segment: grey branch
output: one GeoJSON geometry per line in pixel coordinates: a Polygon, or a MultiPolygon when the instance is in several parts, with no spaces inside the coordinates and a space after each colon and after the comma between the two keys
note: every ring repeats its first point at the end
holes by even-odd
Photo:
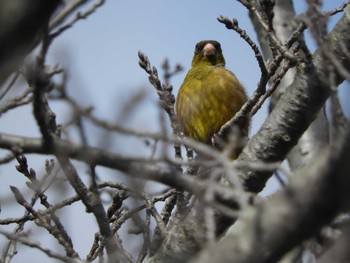
{"type": "Polygon", "coordinates": [[[312,163],[297,170],[290,185],[270,199],[265,200],[255,207],[248,207],[243,211],[239,220],[228,231],[227,235],[218,242],[203,250],[194,262],[211,262],[214,257],[216,262],[277,262],[280,257],[302,241],[318,233],[321,227],[329,223],[339,213],[349,208],[350,193],[348,190],[350,186],[350,179],[348,175],[350,168],[350,129],[345,136],[341,137],[315,159],[312,163]]]}
{"type": "MultiPolygon", "coordinates": [[[[316,51],[313,57],[313,63],[302,64],[298,67],[298,71],[293,82],[282,96],[273,110],[257,134],[253,136],[250,141],[244,149],[238,160],[253,162],[255,161],[270,162],[276,162],[284,160],[289,151],[295,146],[302,135],[316,117],[331,93],[329,80],[327,77],[327,67],[328,63],[322,53],[325,44],[328,51],[338,58],[338,61],[346,68],[350,68],[350,60],[341,45],[350,46],[350,40],[349,27],[350,23],[350,8],[347,8],[344,14],[328,37],[331,41],[325,41],[321,47],[316,51]]],[[[240,173],[244,181],[246,189],[253,192],[260,192],[264,187],[266,182],[272,174],[271,172],[261,172],[241,169],[240,173]]],[[[340,74],[336,73],[336,84],[340,84],[344,79],[340,74]]]]}

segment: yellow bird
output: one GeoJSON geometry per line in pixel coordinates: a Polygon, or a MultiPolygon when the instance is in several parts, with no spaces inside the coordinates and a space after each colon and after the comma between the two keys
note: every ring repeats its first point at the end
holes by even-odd
{"type": "MultiPolygon", "coordinates": [[[[191,68],[188,72],[178,93],[176,101],[176,111],[179,124],[185,135],[198,141],[209,144],[213,144],[215,134],[219,132],[221,126],[231,119],[241,108],[243,104],[247,101],[247,96],[243,87],[233,73],[225,68],[225,60],[223,56],[221,46],[219,42],[212,40],[205,40],[196,44],[194,55],[191,68]]],[[[249,128],[249,119],[247,118],[238,125],[242,135],[246,136],[249,128]]],[[[232,159],[235,159],[239,153],[240,149],[234,149],[232,155],[232,159]]]]}

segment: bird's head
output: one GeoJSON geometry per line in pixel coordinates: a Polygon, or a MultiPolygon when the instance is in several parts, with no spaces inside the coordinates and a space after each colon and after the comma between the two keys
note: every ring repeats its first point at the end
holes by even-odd
{"type": "Polygon", "coordinates": [[[194,55],[192,62],[192,67],[203,63],[208,64],[215,66],[216,65],[220,65],[224,66],[225,65],[225,61],[223,56],[221,47],[220,43],[214,40],[205,40],[196,44],[194,55]]]}

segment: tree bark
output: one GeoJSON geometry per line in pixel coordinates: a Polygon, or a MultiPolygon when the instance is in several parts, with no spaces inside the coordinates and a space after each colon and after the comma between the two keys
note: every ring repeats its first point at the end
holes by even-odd
{"type": "MultiPolygon", "coordinates": [[[[349,32],[350,22],[350,9],[346,8],[345,13],[328,36],[329,41],[325,41],[315,53],[312,60],[307,63],[298,66],[296,75],[293,82],[287,89],[278,101],[270,115],[266,120],[260,130],[252,138],[244,149],[238,160],[246,162],[279,162],[283,161],[288,153],[298,142],[300,138],[310,125],[317,117],[322,109],[331,92],[331,83],[327,74],[329,62],[323,55],[323,50],[326,50],[338,59],[339,63],[345,68],[349,68],[350,62],[348,55],[342,46],[350,46],[350,36],[349,32]]],[[[264,187],[267,181],[272,176],[271,172],[254,171],[246,169],[239,170],[247,190],[253,192],[260,192],[264,187]]],[[[345,78],[336,72],[336,85],[340,84],[345,78]]],[[[307,139],[308,145],[305,145],[305,151],[308,152],[309,146],[313,144],[307,139]]],[[[310,150],[310,158],[319,154],[310,150]]],[[[318,137],[310,135],[313,141],[318,137]]]]}

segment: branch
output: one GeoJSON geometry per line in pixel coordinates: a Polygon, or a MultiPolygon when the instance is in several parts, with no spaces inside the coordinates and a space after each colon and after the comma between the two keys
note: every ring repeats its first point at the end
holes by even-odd
{"type": "MultiPolygon", "coordinates": [[[[152,67],[148,58],[145,54],[140,51],[138,53],[140,67],[144,69],[149,75],[149,82],[153,85],[157,92],[161,103],[162,108],[165,110],[169,118],[170,122],[173,132],[173,134],[178,135],[180,134],[180,130],[175,112],[175,98],[172,92],[173,87],[167,83],[162,85],[161,81],[159,80],[158,73],[156,67],[152,67]]],[[[180,144],[175,143],[174,147],[175,151],[175,155],[181,159],[181,151],[180,144]]],[[[164,80],[167,82],[167,79],[164,80]]]]}
{"type": "MultiPolygon", "coordinates": [[[[96,3],[86,11],[82,13],[78,12],[74,18],[68,23],[61,27],[56,31],[53,33],[51,33],[51,37],[53,38],[57,37],[62,34],[62,33],[68,29],[72,28],[74,24],[80,20],[85,19],[92,14],[100,7],[105,3],[105,0],[98,0],[100,1],[96,3]]],[[[73,8],[73,6],[71,7],[66,9],[61,13],[59,18],[51,23],[50,22],[50,27],[52,24],[52,26],[63,18],[75,9],[75,5],[73,8]]],[[[74,3],[78,5],[77,7],[81,4],[79,3],[74,3]]],[[[84,4],[87,1],[83,0],[84,4]]]]}
{"type": "Polygon", "coordinates": [[[240,111],[235,114],[235,116],[221,127],[219,133],[218,131],[218,136],[221,136],[227,132],[230,128],[239,123],[243,121],[249,114],[251,110],[256,103],[260,96],[265,93],[266,89],[266,85],[269,79],[268,72],[266,68],[265,63],[261,54],[257,46],[246,33],[245,31],[241,29],[238,25],[238,21],[236,19],[230,20],[226,17],[222,16],[218,16],[217,20],[225,25],[227,29],[231,29],[237,32],[240,36],[240,37],[244,39],[254,52],[256,58],[261,72],[261,76],[257,90],[254,93],[251,99],[248,100],[243,106],[240,111]]]}
{"type": "MultiPolygon", "coordinates": [[[[242,191],[237,191],[225,186],[215,183],[211,180],[203,180],[183,174],[176,169],[169,166],[157,165],[146,160],[142,161],[138,160],[133,160],[127,157],[122,156],[93,147],[82,145],[78,145],[65,140],[54,138],[50,148],[45,147],[45,144],[42,139],[38,139],[4,134],[0,132],[0,148],[21,152],[21,153],[51,154],[58,156],[63,156],[85,162],[90,165],[102,166],[121,171],[131,176],[147,180],[155,181],[181,190],[185,190],[194,194],[199,198],[203,198],[208,188],[208,183],[214,184],[211,189],[217,197],[219,195],[222,201],[229,200],[235,200],[239,202],[246,203],[251,196],[249,195],[242,197],[242,191]]],[[[246,165],[236,167],[247,167],[246,165]]],[[[230,211],[225,212],[230,214],[230,211]]]]}
{"type": "Polygon", "coordinates": [[[72,0],[68,2],[67,2],[64,7],[52,20],[49,25],[50,29],[54,29],[58,26],[60,25],[74,12],[89,2],[92,2],[92,0],[72,0]]]}
{"type": "Polygon", "coordinates": [[[338,13],[343,12],[348,5],[350,5],[350,0],[349,0],[345,2],[340,5],[339,7],[329,11],[325,12],[324,13],[325,16],[332,16],[338,13]]]}
{"type": "MultiPolygon", "coordinates": [[[[276,162],[284,160],[287,154],[297,143],[302,134],[316,117],[318,113],[331,93],[329,79],[324,78],[328,71],[326,65],[329,64],[322,55],[322,49],[327,47],[328,52],[333,53],[338,59],[341,64],[346,68],[350,68],[350,61],[341,46],[350,46],[350,40],[349,28],[350,22],[350,8],[347,8],[345,13],[329,36],[330,41],[325,41],[321,47],[317,50],[313,57],[313,64],[309,63],[298,67],[298,72],[293,82],[278,102],[274,109],[257,134],[252,138],[237,160],[252,162],[257,161],[268,162],[276,162]]],[[[245,185],[246,189],[253,192],[260,192],[264,187],[266,182],[270,177],[272,172],[264,172],[252,171],[245,169],[240,169],[240,173],[245,185]]],[[[336,83],[339,84],[345,79],[336,72],[336,83]]]]}
{"type": "MultiPolygon", "coordinates": [[[[268,97],[270,97],[280,84],[281,80],[290,68],[294,67],[294,63],[288,60],[282,68],[277,76],[274,76],[284,58],[282,54],[276,55],[269,64],[269,68],[266,68],[263,58],[257,46],[242,29],[238,27],[238,21],[234,18],[231,22],[227,17],[221,16],[218,17],[218,21],[225,24],[226,28],[236,31],[248,44],[253,50],[259,66],[261,74],[257,89],[256,89],[251,97],[242,107],[239,112],[237,112],[233,118],[223,125],[218,133],[219,136],[223,134],[231,127],[235,124],[240,122],[246,116],[253,116],[268,97]],[[266,85],[270,79],[271,86],[266,92],[266,85]]],[[[299,27],[295,30],[286,43],[286,46],[289,50],[298,39],[306,27],[303,23],[300,23],[299,27]]],[[[293,53],[297,52],[293,49],[293,53]]]]}
{"type": "Polygon", "coordinates": [[[56,253],[47,248],[43,247],[40,243],[34,242],[22,236],[14,234],[11,233],[0,229],[0,234],[11,240],[20,242],[21,243],[26,246],[33,248],[35,248],[41,251],[51,258],[54,258],[63,262],[72,263],[82,263],[83,261],[76,259],[70,258],[72,257],[63,256],[59,253],[56,253]]]}
{"type": "Polygon", "coordinates": [[[49,91],[51,84],[51,74],[45,70],[45,59],[51,40],[46,33],[43,38],[43,42],[41,52],[40,52],[32,71],[28,71],[27,78],[28,83],[33,87],[33,113],[41,132],[42,136],[43,148],[54,153],[67,179],[78,195],[89,212],[93,213],[98,224],[101,235],[106,246],[109,262],[130,262],[132,261],[123,249],[119,240],[115,238],[110,227],[108,219],[100,198],[96,188],[89,190],[79,176],[74,166],[67,155],[60,151],[56,151],[54,145],[54,141],[59,139],[59,131],[56,122],[55,116],[50,107],[47,98],[47,92],[49,91]]]}
{"type": "Polygon", "coordinates": [[[294,180],[284,189],[273,197],[262,202],[255,207],[249,207],[243,210],[240,219],[228,230],[227,235],[218,242],[205,249],[193,262],[212,262],[212,257],[217,262],[276,262],[288,251],[305,240],[318,233],[323,226],[331,222],[337,214],[349,208],[350,193],[348,190],[350,186],[350,178],[348,174],[350,167],[350,130],[348,129],[345,136],[339,138],[310,164],[296,171],[293,176],[294,180]]]}
{"type": "Polygon", "coordinates": [[[271,29],[269,25],[269,21],[266,21],[263,16],[264,14],[257,9],[257,4],[250,4],[246,7],[249,9],[251,17],[253,15],[255,20],[256,19],[261,27],[263,28],[270,43],[273,48],[278,50],[281,55],[288,60],[294,63],[297,63],[300,59],[293,54],[288,50],[288,49],[281,41],[277,36],[275,31],[271,29]]]}

